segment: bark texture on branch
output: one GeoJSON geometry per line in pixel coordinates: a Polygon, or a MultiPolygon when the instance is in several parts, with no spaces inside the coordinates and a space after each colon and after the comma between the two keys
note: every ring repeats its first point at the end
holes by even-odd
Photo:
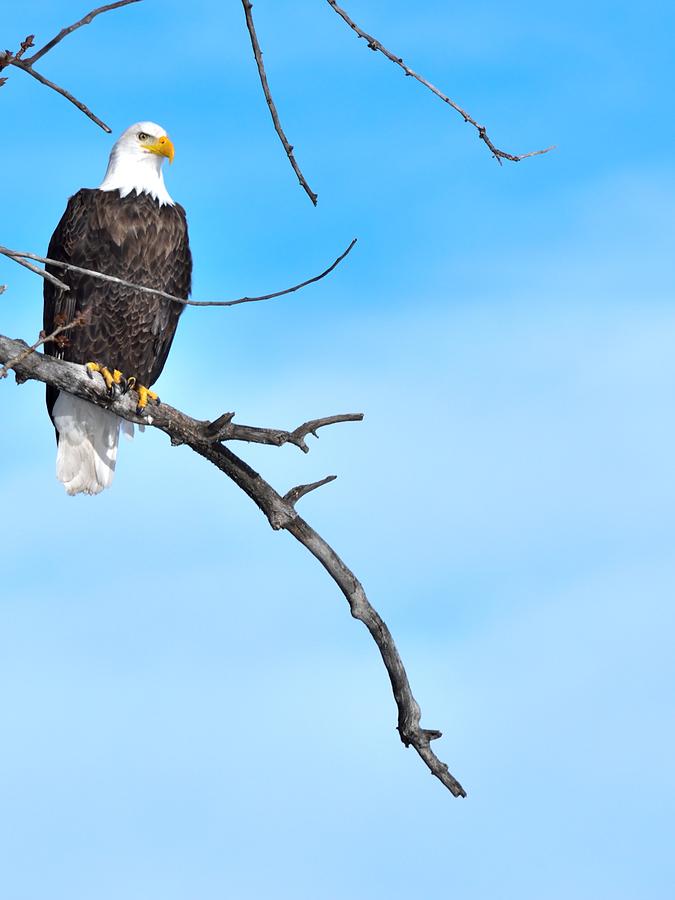
{"type": "Polygon", "coordinates": [[[352,615],[364,623],[378,647],[389,676],[398,711],[398,732],[405,746],[413,746],[429,769],[456,797],[465,796],[465,791],[433,751],[430,742],[442,735],[439,731],[421,728],[420,709],[412,693],[405,669],[388,627],[370,603],[360,582],[329,544],[296,512],[295,505],[303,495],[331,481],[331,476],[311,485],[299,485],[282,496],[255,471],[219,441],[226,440],[256,440],[274,445],[290,441],[307,450],[304,437],[325,425],[361,419],[360,413],[311,420],[293,431],[281,431],[236,425],[232,421],[233,414],[227,413],[212,422],[196,420],[165,404],[153,407],[150,416],[137,416],[135,401],[130,393],[113,400],[107,395],[102,380],[89,378],[84,367],[40,354],[23,342],[0,336],[0,364],[11,363],[19,381],[34,379],[68,392],[109,410],[129,421],[140,424],[151,424],[166,433],[174,444],[186,444],[232,479],[253,501],[267,518],[272,528],[288,530],[321,563],[348,601],[352,615]]]}

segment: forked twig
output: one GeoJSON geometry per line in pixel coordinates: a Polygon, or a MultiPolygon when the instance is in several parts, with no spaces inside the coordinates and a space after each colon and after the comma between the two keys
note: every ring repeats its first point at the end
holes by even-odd
{"type": "MultiPolygon", "coordinates": [[[[25,51],[34,45],[34,35],[30,35],[23,41],[19,50],[15,54],[8,51],[0,54],[0,71],[4,68],[11,65],[22,70],[46,86],[63,96],[106,132],[111,134],[111,128],[99,118],[81,101],[64,88],[51,81],[34,69],[33,65],[67,36],[81,27],[88,24],[100,14],[141,1],[139,0],[119,0],[117,2],[102,6],[93,10],[78,21],[64,28],[53,38],[31,56],[25,59],[25,51]]],[[[0,86],[7,80],[3,77],[0,81],[0,86]]]]}
{"type": "Polygon", "coordinates": [[[0,247],[0,255],[4,255],[11,259],[15,262],[48,281],[60,289],[66,291],[70,289],[68,285],[61,281],[50,273],[26,261],[27,256],[21,255],[13,251],[9,251],[8,248],[0,247]]]}
{"type": "Polygon", "coordinates": [[[227,412],[212,422],[205,422],[203,433],[206,439],[215,443],[231,440],[259,443],[280,447],[286,444],[293,444],[305,453],[309,452],[309,448],[304,439],[311,433],[318,439],[317,429],[330,425],[341,423],[363,421],[363,413],[339,414],[305,422],[293,431],[250,426],[232,422],[235,413],[227,412]]]}
{"type": "Polygon", "coordinates": [[[48,272],[25,262],[29,259],[59,268],[80,273],[99,279],[128,287],[189,306],[206,307],[227,307],[252,302],[257,302],[277,298],[297,291],[319,281],[331,273],[346,257],[350,253],[357,241],[356,237],[350,243],[346,250],[321,273],[291,287],[278,291],[259,296],[245,297],[227,301],[197,301],[180,297],[152,288],[129,282],[114,276],[77,266],[73,264],[24,251],[13,250],[0,245],[0,254],[24,266],[64,290],[69,290],[69,287],[48,272]]]}
{"type": "Polygon", "coordinates": [[[79,28],[88,24],[99,15],[106,12],[129,5],[136,2],[140,2],[140,0],[119,0],[116,2],[102,6],[91,11],[78,21],[64,28],[51,40],[29,58],[24,60],[25,63],[31,66],[67,36],[79,28]]]}

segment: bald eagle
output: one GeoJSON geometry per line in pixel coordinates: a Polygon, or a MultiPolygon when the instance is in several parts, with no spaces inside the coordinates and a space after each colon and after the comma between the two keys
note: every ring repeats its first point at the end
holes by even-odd
{"type": "MultiPolygon", "coordinates": [[[[185,298],[189,297],[192,266],[185,210],[170,197],[161,172],[164,159],[173,160],[174,148],[164,129],[153,122],[139,122],[129,127],[114,144],[103,181],[97,189],[82,189],[72,196],[50,242],[47,257],[185,298]]],[[[102,373],[111,396],[131,384],[138,392],[138,410],[142,413],[149,399],[159,400],[150,389],[163,370],[184,305],[135,289],[48,265],[46,269],[70,287],[67,292],[45,280],[44,284],[44,331],[48,333],[82,315],[82,324],[65,333],[67,340],[47,342],[45,349],[48,354],[88,366],[88,371],[102,373]]],[[[121,425],[130,437],[134,428],[108,411],[48,386],[47,407],[55,428],[57,443],[57,476],[69,494],[97,494],[112,483],[121,425]]]]}

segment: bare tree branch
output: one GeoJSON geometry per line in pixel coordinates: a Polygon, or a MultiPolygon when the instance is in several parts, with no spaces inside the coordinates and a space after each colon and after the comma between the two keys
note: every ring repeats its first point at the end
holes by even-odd
{"type": "Polygon", "coordinates": [[[157,289],[147,287],[126,281],[120,278],[28,252],[12,250],[0,245],[0,254],[22,265],[65,290],[69,290],[68,286],[46,271],[31,265],[24,260],[30,259],[63,269],[73,271],[106,281],[129,287],[189,306],[208,307],[226,307],[272,299],[295,292],[326,277],[345,259],[357,242],[355,237],[345,251],[327,268],[319,274],[289,288],[260,296],[244,297],[227,301],[197,301],[172,295],[157,289]]]}
{"type": "Polygon", "coordinates": [[[95,9],[73,24],[64,28],[52,39],[39,50],[24,62],[31,66],[67,36],[81,27],[90,23],[94,18],[103,13],[141,1],[139,0],[118,0],[118,1],[95,9]]]}
{"type": "Polygon", "coordinates": [[[11,64],[21,69],[30,75],[42,84],[54,90],[68,100],[79,109],[96,124],[108,133],[112,133],[112,129],[90,110],[88,106],[79,100],[66,89],[51,81],[31,67],[27,65],[20,60],[14,60],[11,64]]]}
{"type": "Polygon", "coordinates": [[[265,444],[280,447],[287,443],[295,445],[305,453],[309,453],[309,447],[303,439],[311,433],[318,439],[317,429],[329,425],[341,423],[362,421],[363,413],[340,414],[313,420],[304,423],[293,431],[265,428],[236,424],[231,421],[236,414],[227,412],[213,423],[204,423],[204,435],[206,439],[216,443],[221,441],[234,440],[265,444]],[[221,420],[223,424],[216,428],[221,420]]]}
{"type": "Polygon", "coordinates": [[[311,189],[298,165],[294,155],[294,149],[288,140],[283,130],[274,101],[271,94],[263,62],[261,49],[257,37],[253,20],[251,0],[242,0],[248,30],[259,75],[265,98],[277,133],[292,167],[298,178],[300,184],[307,194],[315,207],[317,203],[318,195],[311,189]]]}
{"type": "MultiPolygon", "coordinates": [[[[33,65],[68,35],[83,26],[88,24],[96,17],[102,13],[135,3],[141,0],[119,0],[117,2],[96,8],[78,21],[62,29],[56,36],[30,57],[24,58],[25,51],[34,45],[34,35],[29,35],[22,43],[20,49],[17,53],[6,51],[0,54],[0,71],[4,68],[11,65],[22,70],[46,86],[60,94],[72,103],[94,122],[106,132],[111,133],[111,128],[94,114],[86,105],[75,97],[68,91],[45,77],[34,69],[33,65]]],[[[5,82],[7,78],[1,78],[0,86],[5,82]]]]}
{"type": "Polygon", "coordinates": [[[545,154],[554,149],[553,145],[544,149],[518,155],[514,155],[499,149],[495,146],[487,134],[485,126],[480,125],[470,115],[448,96],[443,93],[426,79],[408,67],[401,58],[397,56],[384,47],[378,40],[361,29],[338,4],[335,0],[326,0],[333,9],[358,36],[366,41],[369,48],[375,52],[379,51],[391,61],[402,69],[406,75],[415,79],[461,115],[465,122],[470,124],[477,130],[479,138],[484,142],[500,165],[502,159],[517,162],[529,157],[545,154]]]}
{"type": "MultiPolygon", "coordinates": [[[[0,363],[12,361],[19,380],[36,379],[110,410],[128,421],[153,425],[170,436],[172,443],[185,444],[213,464],[243,490],[266,516],[272,528],[288,530],[319,561],[338,586],[349,603],[351,614],[365,624],[378,648],[388,673],[398,711],[398,732],[405,746],[413,746],[430,771],[457,797],[465,797],[465,790],[431,749],[430,741],[440,737],[440,732],[420,727],[421,711],[412,693],[403,663],[387,626],[368,600],[360,582],[331,547],[296,511],[293,504],[305,491],[320,485],[300,486],[284,498],[246,463],[207,433],[209,423],[200,422],[165,404],[153,408],[152,418],[141,418],[136,413],[136,404],[129,394],[114,398],[108,396],[101,381],[88,378],[84,367],[40,354],[22,342],[0,336],[0,363]]],[[[345,421],[344,417],[329,417],[309,422],[290,433],[300,437],[332,422],[345,421]]]]}

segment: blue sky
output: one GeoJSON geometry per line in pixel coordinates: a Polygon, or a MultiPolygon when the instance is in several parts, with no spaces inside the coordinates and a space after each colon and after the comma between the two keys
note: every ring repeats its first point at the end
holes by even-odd
{"type": "MultiPolygon", "coordinates": [[[[320,567],[288,535],[273,533],[251,502],[213,468],[152,430],[122,448],[114,487],[97,498],[67,498],[54,478],[54,441],[38,384],[1,383],[0,488],[3,511],[0,670],[3,748],[0,770],[0,885],[11,900],[399,899],[434,892],[459,898],[655,900],[672,896],[675,525],[675,326],[672,212],[675,201],[672,100],[675,11],[670,4],[440,2],[348,0],[353,18],[483,121],[497,145],[518,153],[555,143],[555,153],[501,169],[458,116],[356,40],[323,0],[257,0],[254,10],[269,77],[285,127],[320,206],[313,210],[288,166],[264,105],[239,3],[145,1],[82,28],[42,61],[42,71],[84,99],[117,133],[139,118],[162,122],[177,146],[168,189],[188,210],[195,261],[194,298],[225,298],[277,289],[319,271],[356,235],[360,244],[332,277],[294,297],[232,310],[187,310],[159,387],[164,400],[204,419],[234,408],[241,422],[290,427],[312,416],[363,410],[365,422],[324,431],[307,457],[292,448],[235,447],[280,490],[336,472],[338,481],[301,501],[303,513],[355,570],[397,639],[427,725],[445,731],[437,749],[469,791],[466,801],[453,800],[396,737],[394,704],[376,649],[320,567]]],[[[101,179],[112,140],[57,95],[14,70],[1,93],[2,244],[42,252],[70,194],[101,179]]],[[[1,333],[30,339],[41,327],[41,287],[36,278],[1,260],[1,333]]],[[[30,2],[0,12],[0,45],[14,48],[29,31],[41,42],[88,10],[79,2],[30,2]]]]}

